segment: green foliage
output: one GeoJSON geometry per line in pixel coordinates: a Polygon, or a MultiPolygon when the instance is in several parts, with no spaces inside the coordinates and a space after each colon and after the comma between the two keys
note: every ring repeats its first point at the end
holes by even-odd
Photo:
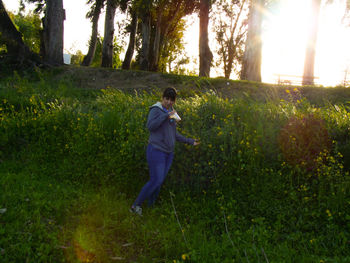
{"type": "Polygon", "coordinates": [[[313,114],[305,116],[300,116],[292,117],[282,129],[279,135],[279,144],[285,159],[293,165],[301,165],[311,170],[316,168],[315,160],[318,154],[324,151],[328,152],[331,147],[331,142],[323,120],[313,114]]]}
{"type": "Polygon", "coordinates": [[[38,53],[40,52],[40,44],[41,46],[40,37],[40,32],[42,31],[41,20],[38,14],[36,14],[32,12],[29,13],[25,15],[20,14],[20,13],[13,16],[13,19],[15,24],[18,28],[19,32],[21,32],[23,36],[23,40],[24,42],[33,52],[38,53]]]}
{"type": "Polygon", "coordinates": [[[172,31],[168,34],[165,42],[163,46],[160,58],[159,65],[159,70],[162,72],[176,73],[185,72],[185,70],[183,66],[189,63],[189,59],[184,57],[184,48],[183,37],[186,25],[184,20],[180,20],[176,25],[172,31]]]}
{"type": "MultiPolygon", "coordinates": [[[[0,45],[0,54],[5,53],[7,52],[7,48],[6,45],[0,45]]],[[[0,37],[1,39],[1,35],[0,33],[0,37]]]]}
{"type": "MultiPolygon", "coordinates": [[[[32,12],[27,13],[29,14],[24,15],[20,13],[16,14],[9,12],[8,14],[12,20],[18,31],[22,34],[24,43],[35,53],[39,53],[41,44],[40,39],[40,33],[42,29],[41,22],[39,15],[32,12]]],[[[0,33],[0,54],[7,52],[6,46],[1,38],[1,31],[0,33]]]]}
{"type": "MultiPolygon", "coordinates": [[[[158,52],[157,56],[155,55],[156,51],[151,48],[149,56],[150,62],[152,64],[148,70],[154,71],[174,73],[175,72],[184,72],[185,70],[181,66],[188,63],[188,60],[183,53],[184,49],[183,37],[185,29],[185,22],[183,18],[186,16],[194,13],[196,8],[196,1],[185,1],[181,0],[171,1],[160,1],[138,0],[133,2],[141,20],[145,17],[150,17],[150,37],[148,45],[151,47],[158,46],[158,52]],[[157,37],[155,36],[159,32],[159,43],[156,44],[157,37]]],[[[141,46],[140,40],[139,38],[135,41],[140,43],[136,48],[138,52],[136,56],[136,63],[139,63],[140,58],[141,46]]],[[[137,65],[133,65],[132,68],[137,69],[137,65]]]]}
{"type": "Polygon", "coordinates": [[[117,39],[115,36],[113,43],[113,59],[112,64],[113,68],[121,68],[122,62],[121,58],[120,60],[120,55],[123,51],[123,47],[122,44],[118,43],[117,39]]]}
{"type": "MultiPolygon", "coordinates": [[[[120,55],[123,50],[123,47],[117,41],[116,37],[115,36],[113,43],[113,68],[120,68],[122,64],[122,62],[120,58],[120,55]]],[[[102,57],[103,37],[98,37],[97,40],[95,55],[91,64],[91,66],[96,67],[101,67],[102,57]]]]}
{"type": "Polygon", "coordinates": [[[95,67],[99,67],[101,66],[102,58],[102,41],[103,43],[102,37],[98,36],[96,46],[95,54],[93,60],[91,64],[91,66],[95,67]]]}
{"type": "Polygon", "coordinates": [[[128,212],[128,208],[148,178],[148,170],[145,156],[148,134],[145,125],[149,108],[161,95],[158,89],[142,92],[127,93],[110,88],[98,91],[90,91],[75,87],[71,79],[59,79],[53,74],[37,72],[27,77],[14,76],[0,81],[0,186],[2,190],[0,197],[0,209],[7,208],[6,212],[0,214],[0,251],[3,262],[106,262],[118,260],[129,262],[268,262],[349,262],[350,216],[349,138],[350,114],[347,104],[314,106],[299,94],[277,101],[261,102],[248,95],[231,99],[220,98],[215,92],[181,91],[175,107],[182,119],[177,129],[186,136],[199,139],[201,143],[198,147],[177,144],[173,166],[163,187],[155,209],[144,208],[144,217],[139,218],[128,212]],[[278,136],[292,119],[295,134],[302,134],[297,116],[315,116],[319,117],[303,130],[314,129],[315,124],[322,124],[332,142],[331,146],[315,155],[316,169],[309,170],[288,160],[280,149],[285,141],[278,136]]]}
{"type": "Polygon", "coordinates": [[[84,56],[84,54],[79,50],[77,50],[76,53],[71,55],[71,64],[74,65],[80,65],[82,63],[84,56]]]}
{"type": "Polygon", "coordinates": [[[239,75],[241,68],[244,49],[244,42],[246,37],[247,27],[246,19],[247,17],[247,13],[248,1],[218,0],[215,4],[213,10],[213,31],[215,34],[215,38],[217,45],[217,50],[213,50],[218,54],[218,58],[216,62],[216,66],[221,68],[225,78],[229,78],[232,73],[239,75]]]}

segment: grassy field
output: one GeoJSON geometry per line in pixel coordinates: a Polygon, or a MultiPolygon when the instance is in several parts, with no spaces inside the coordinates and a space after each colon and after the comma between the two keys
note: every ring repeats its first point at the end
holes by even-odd
{"type": "Polygon", "coordinates": [[[0,80],[0,262],[248,262],[350,262],[350,110],[350,89],[314,87],[279,87],[275,85],[140,72],[91,69],[65,67],[48,72],[16,73],[0,80]],[[145,157],[148,135],[145,125],[149,106],[159,100],[162,88],[173,86],[180,90],[176,108],[182,120],[177,129],[184,135],[201,140],[200,147],[177,144],[174,162],[155,208],[144,207],[144,217],[139,217],[129,213],[129,207],[148,178],[148,170],[145,157]]]}

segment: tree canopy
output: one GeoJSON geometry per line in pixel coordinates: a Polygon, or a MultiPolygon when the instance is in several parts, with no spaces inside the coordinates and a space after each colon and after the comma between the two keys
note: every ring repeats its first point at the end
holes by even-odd
{"type": "MultiPolygon", "coordinates": [[[[226,78],[230,78],[233,73],[243,79],[257,81],[261,81],[262,48],[263,44],[261,36],[264,30],[263,24],[265,14],[280,4],[280,0],[200,0],[187,1],[183,0],[86,0],[86,4],[90,6],[89,10],[85,16],[91,20],[91,35],[87,54],[76,52],[74,63],[81,61],[84,66],[95,65],[102,58],[100,66],[113,67],[119,67],[123,64],[123,69],[138,68],[144,70],[166,72],[186,72],[183,67],[190,61],[184,50],[184,35],[187,29],[186,16],[196,14],[199,24],[199,39],[192,39],[199,45],[199,53],[197,59],[200,76],[209,76],[211,66],[220,67],[223,74],[226,78]],[[106,6],[105,31],[102,38],[98,37],[98,25],[101,13],[106,6]],[[127,18],[125,23],[119,25],[117,35],[115,31],[115,17],[125,11],[127,18]],[[124,32],[124,37],[128,36],[128,48],[120,37],[120,32],[124,32]],[[215,35],[215,42],[208,30],[210,24],[215,35]],[[127,51],[123,62],[121,59],[121,50],[127,51]],[[212,47],[208,46],[210,42],[216,43],[212,47]],[[99,46],[103,38],[101,51],[99,46]]],[[[34,54],[39,54],[48,64],[62,64],[63,50],[63,33],[65,14],[62,4],[63,0],[21,0],[18,14],[8,13],[3,7],[0,36],[1,40],[0,49],[1,53],[23,54],[19,52],[10,52],[21,46],[21,50],[30,49],[34,54]],[[25,12],[27,3],[35,4],[34,12],[25,12]]],[[[313,78],[313,68],[315,61],[315,49],[318,18],[310,13],[310,17],[315,17],[308,47],[305,51],[304,84],[313,84],[305,81],[313,78]]],[[[344,9],[344,22],[349,14],[350,3],[348,0],[344,9]]],[[[312,0],[316,7],[312,10],[320,10],[321,0],[312,0]]],[[[333,0],[327,0],[322,3],[331,4],[333,0]]]]}

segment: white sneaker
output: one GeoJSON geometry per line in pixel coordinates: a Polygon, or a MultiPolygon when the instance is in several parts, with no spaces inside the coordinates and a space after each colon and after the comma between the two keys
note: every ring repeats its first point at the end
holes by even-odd
{"type": "Polygon", "coordinates": [[[138,216],[142,216],[142,208],[139,206],[133,206],[128,210],[132,213],[134,213],[140,215],[138,216]]]}

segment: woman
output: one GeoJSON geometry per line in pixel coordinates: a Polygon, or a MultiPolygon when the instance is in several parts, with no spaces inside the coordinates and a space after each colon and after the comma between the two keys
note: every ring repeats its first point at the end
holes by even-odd
{"type": "Polygon", "coordinates": [[[149,164],[150,179],[143,187],[137,198],[131,207],[130,211],[137,214],[142,215],[142,210],[141,206],[144,200],[148,199],[149,205],[153,205],[159,193],[162,184],[169,170],[173,160],[174,155],[175,141],[177,141],[193,145],[197,145],[200,144],[196,140],[184,137],[176,131],[176,122],[181,119],[173,108],[176,98],[176,90],[173,88],[168,88],[163,92],[162,101],[157,103],[150,107],[147,123],[147,127],[150,132],[149,143],[146,151],[148,166],[149,164]]]}

